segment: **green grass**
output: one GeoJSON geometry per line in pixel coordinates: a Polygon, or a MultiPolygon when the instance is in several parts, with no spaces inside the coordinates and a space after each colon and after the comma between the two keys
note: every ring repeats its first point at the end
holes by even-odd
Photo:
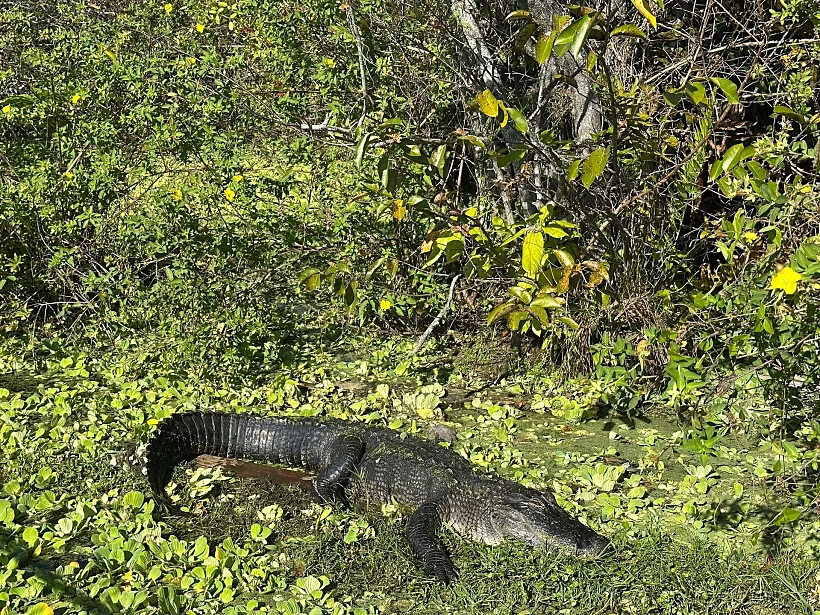
{"type": "Polygon", "coordinates": [[[301,390],[282,383],[235,390],[215,383],[170,381],[149,372],[131,373],[126,357],[93,360],[81,357],[34,368],[9,353],[0,357],[6,376],[0,394],[0,541],[0,609],[23,614],[33,605],[46,604],[57,613],[206,613],[213,612],[356,613],[813,613],[818,607],[820,569],[813,554],[815,524],[804,519],[785,524],[774,522],[790,497],[759,471],[771,451],[741,435],[728,435],[705,456],[685,448],[675,421],[660,419],[630,427],[601,419],[573,424],[551,413],[470,398],[462,408],[452,408],[430,388],[415,395],[406,374],[398,394],[374,384],[391,381],[388,370],[371,372],[365,388],[341,391],[333,387],[301,390]],[[611,537],[612,547],[598,559],[584,560],[562,552],[536,550],[513,542],[494,548],[476,544],[445,530],[443,538],[461,571],[461,581],[449,588],[425,578],[405,543],[402,516],[374,511],[337,511],[311,503],[301,491],[259,481],[223,479],[212,471],[178,470],[173,494],[192,515],[158,517],[143,478],[110,463],[128,439],[146,439],[156,419],[190,408],[342,416],[381,423],[424,435],[427,412],[456,426],[461,438],[454,446],[475,461],[511,477],[554,489],[565,506],[611,537]]]}

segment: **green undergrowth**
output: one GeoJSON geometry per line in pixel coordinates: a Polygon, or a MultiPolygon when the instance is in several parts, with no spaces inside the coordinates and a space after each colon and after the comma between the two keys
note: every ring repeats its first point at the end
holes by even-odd
{"type": "Polygon", "coordinates": [[[784,456],[775,444],[751,433],[721,432],[705,440],[670,416],[650,414],[634,421],[604,416],[569,420],[586,404],[582,383],[566,383],[558,390],[547,380],[502,381],[483,390],[429,358],[403,359],[391,340],[343,361],[329,359],[291,367],[266,383],[243,387],[159,374],[135,352],[38,354],[25,360],[22,347],[6,342],[0,354],[0,604],[3,613],[244,613],[692,613],[814,613],[820,606],[820,569],[816,563],[818,521],[795,516],[789,484],[771,469],[784,456]],[[197,409],[270,415],[330,416],[384,425],[426,438],[431,423],[454,426],[458,439],[450,445],[477,464],[524,483],[553,489],[562,505],[613,540],[611,548],[596,560],[583,560],[562,552],[536,550],[513,542],[494,548],[472,543],[445,529],[443,537],[461,571],[461,582],[446,588],[424,577],[404,541],[402,513],[389,506],[380,511],[340,511],[314,503],[301,491],[260,481],[229,479],[218,470],[178,469],[170,494],[189,516],[157,516],[145,479],[111,463],[130,440],[145,441],[158,421],[175,412],[197,409]]]}

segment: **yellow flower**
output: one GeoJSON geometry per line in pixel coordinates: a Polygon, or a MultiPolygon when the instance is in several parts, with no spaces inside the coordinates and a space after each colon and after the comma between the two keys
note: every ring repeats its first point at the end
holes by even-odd
{"type": "Polygon", "coordinates": [[[72,97],[72,99],[71,100],[73,104],[77,104],[80,101],[81,97],[79,93],[75,93],[72,97]]]}
{"type": "Polygon", "coordinates": [[[798,282],[802,279],[802,275],[794,270],[790,267],[786,266],[777,273],[773,278],[771,282],[771,289],[782,289],[787,294],[792,294],[796,291],[798,282]]]}
{"type": "Polygon", "coordinates": [[[244,179],[243,175],[239,174],[235,174],[232,178],[234,182],[240,182],[244,179]]]}
{"type": "Polygon", "coordinates": [[[382,311],[385,311],[389,309],[392,305],[392,304],[389,300],[385,299],[381,299],[379,304],[382,311]]]}
{"type": "Polygon", "coordinates": [[[171,193],[171,195],[174,201],[181,201],[183,197],[181,190],[177,189],[174,189],[171,193]]]}
{"type": "Polygon", "coordinates": [[[205,25],[201,23],[197,23],[195,27],[198,33],[202,33],[204,31],[205,27],[205,25]]]}
{"type": "Polygon", "coordinates": [[[754,232],[750,231],[748,231],[743,234],[743,238],[748,242],[750,243],[755,241],[758,239],[758,235],[754,232]]]}
{"type": "Polygon", "coordinates": [[[168,3],[167,2],[164,6],[166,13],[171,13],[173,9],[173,8],[172,4],[168,3]]]}
{"type": "Polygon", "coordinates": [[[228,201],[233,201],[236,195],[235,191],[229,187],[225,189],[224,194],[228,201]]]}
{"type": "Polygon", "coordinates": [[[13,108],[9,105],[5,105],[2,109],[3,113],[7,114],[11,113],[12,109],[13,108]]]}

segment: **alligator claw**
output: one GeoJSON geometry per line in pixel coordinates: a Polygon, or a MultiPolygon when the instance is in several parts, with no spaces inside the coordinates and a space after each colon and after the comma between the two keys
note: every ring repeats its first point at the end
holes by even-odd
{"type": "Polygon", "coordinates": [[[436,578],[444,584],[449,585],[459,580],[459,571],[445,552],[430,554],[435,556],[428,559],[424,563],[424,569],[427,576],[436,578]]]}

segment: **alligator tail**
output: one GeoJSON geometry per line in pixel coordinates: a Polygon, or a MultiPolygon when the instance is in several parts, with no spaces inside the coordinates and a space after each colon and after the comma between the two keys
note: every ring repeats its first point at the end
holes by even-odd
{"type": "Polygon", "coordinates": [[[319,468],[326,456],[327,446],[337,432],[334,428],[307,420],[296,420],[232,414],[194,412],[175,414],[161,422],[148,444],[146,454],[145,473],[152,490],[159,503],[167,506],[169,502],[164,490],[176,466],[204,454],[230,458],[256,459],[313,469],[319,468]]]}

